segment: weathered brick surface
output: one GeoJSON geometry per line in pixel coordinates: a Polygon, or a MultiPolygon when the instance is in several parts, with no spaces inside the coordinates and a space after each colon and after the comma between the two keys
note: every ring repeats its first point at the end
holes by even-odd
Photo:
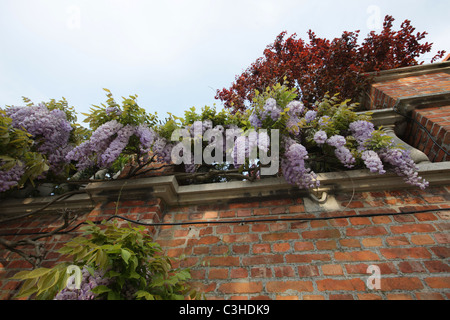
{"type": "MultiPolygon", "coordinates": [[[[450,161],[450,156],[443,151],[444,149],[448,154],[450,151],[450,106],[438,107],[413,110],[411,117],[427,129],[436,142],[434,143],[429,134],[420,126],[416,123],[412,121],[409,122],[404,136],[405,142],[424,152],[432,162],[450,161]],[[436,144],[437,143],[442,148],[439,148],[436,144]]],[[[434,201],[438,201],[442,200],[437,197],[434,201]]]]}
{"type": "MultiPolygon", "coordinates": [[[[342,211],[296,213],[298,206],[303,206],[303,198],[275,199],[264,199],[218,205],[188,206],[167,208],[158,200],[101,204],[83,218],[102,220],[114,213],[117,205],[124,216],[143,221],[183,222],[188,221],[230,221],[230,224],[212,224],[153,227],[148,229],[170,257],[186,256],[178,265],[192,268],[193,284],[204,292],[208,299],[343,299],[347,300],[446,299],[450,298],[450,251],[449,246],[450,214],[439,209],[449,207],[450,187],[431,187],[424,191],[415,189],[368,192],[356,192],[353,197],[359,204],[351,209],[346,205],[353,198],[346,194],[336,194],[335,199],[342,204],[342,211]],[[381,273],[381,289],[368,289],[367,282],[370,275],[367,270],[370,265],[379,266],[381,273]],[[302,222],[274,220],[304,216],[310,217],[333,216],[335,220],[302,222]],[[378,214],[406,212],[423,209],[435,209],[429,213],[383,216],[378,214]],[[256,219],[276,219],[239,224],[233,220],[256,219]],[[374,215],[370,217],[347,217],[368,213],[374,215]],[[247,210],[247,216],[242,216],[242,210],[247,210]]],[[[31,267],[17,255],[2,249],[0,256],[0,298],[8,299],[18,283],[6,279],[19,271],[31,267]]],[[[42,216],[40,221],[34,220],[15,222],[3,228],[1,232],[16,230],[22,232],[41,230],[50,225],[57,226],[59,222],[57,216],[42,216]]],[[[51,266],[63,258],[54,252],[77,233],[71,233],[44,240],[48,251],[44,265],[51,266]]]]}
{"type": "Polygon", "coordinates": [[[436,72],[438,73],[433,73],[414,76],[410,76],[398,79],[385,81],[374,83],[371,87],[370,109],[379,109],[392,108],[395,104],[398,98],[433,94],[450,91],[450,74],[443,72],[436,72]]]}

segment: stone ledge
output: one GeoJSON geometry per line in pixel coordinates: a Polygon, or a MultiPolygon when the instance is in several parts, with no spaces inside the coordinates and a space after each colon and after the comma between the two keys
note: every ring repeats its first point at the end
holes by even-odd
{"type": "MultiPolygon", "coordinates": [[[[95,204],[104,201],[117,201],[120,195],[121,200],[161,198],[169,206],[205,204],[216,203],[224,203],[258,197],[274,196],[278,195],[308,197],[308,191],[301,190],[289,184],[282,178],[268,178],[253,182],[245,181],[180,186],[174,176],[162,176],[142,179],[91,183],[85,188],[88,194],[75,195],[46,209],[45,212],[54,212],[61,209],[92,210],[95,204]]],[[[355,171],[335,172],[318,174],[318,178],[321,182],[321,186],[315,191],[320,192],[325,191],[330,194],[350,192],[373,191],[392,189],[415,188],[403,182],[403,178],[391,173],[381,175],[371,173],[367,170],[353,170],[355,171]]],[[[441,162],[439,163],[424,163],[418,164],[419,174],[429,182],[431,186],[449,185],[450,177],[450,162],[441,162]]],[[[14,199],[3,201],[0,215],[12,215],[32,211],[51,201],[51,197],[44,198],[31,198],[23,200],[14,199]]]]}
{"type": "Polygon", "coordinates": [[[393,69],[367,73],[369,75],[374,76],[374,81],[375,83],[394,80],[407,77],[424,75],[426,74],[439,73],[441,72],[446,73],[450,73],[450,60],[445,62],[433,63],[407,67],[393,69]]]}

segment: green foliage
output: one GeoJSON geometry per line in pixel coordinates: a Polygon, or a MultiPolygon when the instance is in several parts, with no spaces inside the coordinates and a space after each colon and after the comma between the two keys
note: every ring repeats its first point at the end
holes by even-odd
{"type": "MultiPolygon", "coordinates": [[[[72,257],[72,264],[82,267],[86,266],[94,270],[101,270],[105,272],[105,277],[111,280],[109,286],[99,286],[93,289],[99,299],[124,300],[124,288],[131,286],[136,290],[135,299],[158,300],[169,300],[189,298],[200,298],[200,294],[189,286],[188,281],[190,277],[190,269],[173,268],[172,260],[165,256],[159,244],[153,242],[151,237],[146,233],[144,227],[119,227],[117,223],[103,222],[100,226],[90,222],[83,228],[84,234],[68,242],[58,252],[72,257]]],[[[52,268],[41,268],[30,271],[24,271],[17,274],[12,278],[25,281],[17,297],[35,295],[36,299],[53,299],[58,292],[63,289],[67,281],[66,269],[69,263],[61,263],[52,268]]]]}
{"type": "Polygon", "coordinates": [[[69,277],[68,273],[66,271],[69,264],[65,263],[61,263],[53,268],[39,268],[29,271],[22,271],[14,275],[11,279],[16,280],[21,280],[23,283],[19,291],[15,297],[16,299],[25,298],[32,296],[39,300],[52,300],[58,292],[64,288],[69,277]]]}
{"type": "Polygon", "coordinates": [[[288,88],[288,83],[285,76],[283,84],[278,83],[271,87],[267,87],[265,92],[261,93],[257,90],[255,90],[255,96],[253,99],[253,103],[251,107],[262,108],[265,103],[267,99],[272,98],[276,100],[278,105],[283,109],[292,101],[298,97],[297,90],[294,88],[288,88]]]}
{"type": "Polygon", "coordinates": [[[153,127],[157,122],[157,114],[148,114],[145,109],[140,107],[137,102],[137,95],[131,95],[127,98],[123,97],[122,105],[117,104],[112,94],[109,89],[103,89],[107,94],[106,104],[101,104],[100,106],[94,105],[92,107],[89,114],[81,113],[87,117],[84,122],[89,124],[90,128],[94,131],[102,125],[110,121],[115,120],[124,125],[130,125],[137,126],[142,124],[146,124],[153,127]]]}

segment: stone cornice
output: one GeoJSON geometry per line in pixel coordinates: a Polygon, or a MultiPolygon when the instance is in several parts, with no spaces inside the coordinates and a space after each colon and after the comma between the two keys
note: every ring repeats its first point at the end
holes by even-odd
{"type": "MultiPolygon", "coordinates": [[[[90,183],[86,188],[86,194],[75,195],[46,209],[45,212],[53,212],[63,209],[90,211],[96,204],[105,201],[160,198],[169,206],[223,203],[256,197],[277,196],[307,196],[308,192],[297,188],[289,184],[282,178],[270,178],[259,180],[254,182],[244,181],[191,185],[179,185],[174,175],[130,180],[124,180],[90,183]]],[[[329,194],[368,191],[411,188],[402,178],[390,173],[382,175],[371,173],[367,170],[350,170],[352,171],[324,173],[318,174],[318,178],[321,182],[321,187],[315,190],[319,192],[325,191],[329,194]]],[[[420,175],[430,182],[430,186],[449,185],[450,177],[450,162],[441,162],[439,163],[423,163],[418,165],[420,175]]],[[[4,200],[1,204],[1,215],[13,215],[32,211],[51,201],[51,197],[44,198],[12,199],[4,200]]]]}
{"type": "Polygon", "coordinates": [[[418,76],[426,74],[438,73],[439,72],[450,73],[450,61],[445,61],[447,62],[442,62],[430,64],[426,64],[407,67],[393,69],[376,72],[367,73],[367,75],[374,76],[374,83],[380,82],[389,81],[398,79],[413,76],[418,76]]]}

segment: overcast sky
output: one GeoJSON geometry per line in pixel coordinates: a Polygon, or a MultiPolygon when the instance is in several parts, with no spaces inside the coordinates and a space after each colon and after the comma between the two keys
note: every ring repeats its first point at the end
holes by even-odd
{"type": "MultiPolygon", "coordinates": [[[[262,55],[265,48],[282,30],[306,39],[308,30],[312,29],[319,36],[331,39],[340,36],[343,31],[361,30],[360,41],[372,30],[379,31],[384,15],[389,14],[395,18],[395,30],[407,18],[418,31],[428,31],[426,41],[434,43],[433,54],[438,50],[450,51],[449,0],[400,0],[378,1],[345,0],[341,1],[279,0],[34,0],[0,0],[0,103],[2,107],[6,105],[23,105],[21,97],[26,96],[36,103],[64,97],[80,112],[88,112],[91,105],[105,102],[106,98],[103,88],[109,88],[119,103],[123,96],[138,94],[138,104],[150,112],[156,112],[162,119],[168,111],[179,116],[190,107],[216,104],[217,108],[222,108],[221,102],[214,99],[216,90],[230,86],[236,76],[262,55]]],[[[427,63],[434,54],[424,57],[427,63]]]]}

